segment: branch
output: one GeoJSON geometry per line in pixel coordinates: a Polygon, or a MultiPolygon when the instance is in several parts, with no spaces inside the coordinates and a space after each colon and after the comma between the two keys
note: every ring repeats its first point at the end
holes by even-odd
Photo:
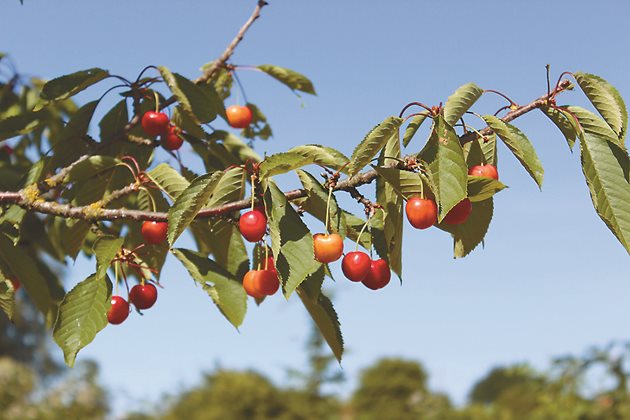
{"type": "MultiPolygon", "coordinates": [[[[0,204],[15,204],[27,210],[60,217],[80,219],[91,221],[106,220],[110,221],[121,220],[132,220],[141,221],[145,220],[162,221],[167,221],[167,213],[124,209],[103,209],[102,201],[85,206],[73,206],[52,202],[47,202],[39,198],[34,200],[26,198],[28,190],[24,189],[17,192],[0,192],[0,204]]],[[[343,179],[336,183],[333,191],[346,191],[354,195],[357,187],[371,183],[378,175],[376,171],[372,169],[349,178],[343,179]]],[[[251,206],[251,200],[245,199],[219,206],[202,210],[198,213],[197,218],[205,218],[214,217],[248,208],[251,206]]],[[[547,105],[549,96],[546,94],[526,105],[522,106],[512,111],[501,119],[505,122],[509,122],[533,110],[547,105]]],[[[307,191],[303,189],[297,189],[286,192],[285,195],[288,200],[293,200],[307,196],[307,191]]],[[[557,94],[567,89],[570,85],[569,81],[563,80],[551,94],[557,94]]],[[[473,140],[478,134],[474,132],[470,132],[459,137],[462,144],[473,140]]],[[[490,135],[493,131],[487,127],[479,132],[483,135],[490,135]]],[[[131,185],[124,188],[124,194],[133,192],[131,185]]],[[[118,194],[117,191],[110,194],[118,194]]]]}

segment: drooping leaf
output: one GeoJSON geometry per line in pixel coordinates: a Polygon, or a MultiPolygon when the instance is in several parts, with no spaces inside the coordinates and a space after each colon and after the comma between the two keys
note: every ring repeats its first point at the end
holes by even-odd
{"type": "Polygon", "coordinates": [[[147,172],[147,174],[154,184],[167,194],[171,199],[175,199],[189,186],[189,182],[176,170],[166,163],[162,163],[151,170],[147,172]]]}
{"type": "Polygon", "coordinates": [[[96,255],[97,265],[97,270],[94,275],[99,279],[104,279],[111,263],[122,246],[124,242],[124,238],[118,238],[110,236],[100,236],[95,242],[93,246],[94,254],[96,255]]]}
{"type": "Polygon", "coordinates": [[[208,123],[215,119],[219,112],[218,103],[222,103],[218,95],[211,85],[207,85],[202,87],[195,84],[191,81],[180,74],[172,72],[164,66],[158,66],[159,70],[164,80],[173,94],[177,99],[184,111],[198,123],[208,123]]]}
{"type": "Polygon", "coordinates": [[[27,112],[1,119],[0,120],[0,141],[8,139],[31,131],[38,127],[42,122],[43,112],[27,112]]]}
{"type": "MultiPolygon", "coordinates": [[[[328,198],[328,191],[324,187],[317,179],[307,172],[302,170],[297,170],[298,176],[304,188],[308,194],[307,198],[300,203],[300,206],[325,224],[326,220],[326,209],[328,198]]],[[[339,233],[342,237],[346,236],[345,220],[338,205],[334,194],[332,194],[329,209],[329,219],[331,232],[339,233]]]]}
{"type": "Polygon", "coordinates": [[[600,114],[616,134],[618,139],[618,145],[624,148],[624,140],[627,133],[628,115],[625,103],[617,89],[601,77],[587,73],[577,72],[573,74],[580,87],[600,114]]]}
{"type": "MultiPolygon", "coordinates": [[[[191,116],[191,112],[185,110],[181,104],[176,106],[173,112],[171,120],[173,124],[180,128],[187,134],[196,138],[203,138],[206,134],[204,130],[201,126],[197,119],[191,116]]],[[[189,138],[185,136],[186,140],[189,138]]]]}
{"type": "Polygon", "coordinates": [[[71,182],[83,181],[109,169],[114,168],[121,161],[111,156],[94,155],[74,165],[68,174],[66,181],[71,182]]]}
{"type": "Polygon", "coordinates": [[[340,362],[342,358],[344,349],[344,343],[339,321],[338,316],[329,298],[320,292],[314,299],[308,294],[304,288],[300,287],[297,292],[304,305],[327,343],[338,361],[340,362]]]}
{"type": "Polygon", "coordinates": [[[447,100],[444,106],[444,119],[451,126],[455,124],[476,101],[480,98],[483,93],[483,89],[473,83],[468,83],[458,88],[447,100]]]}
{"type": "Polygon", "coordinates": [[[328,167],[346,173],[347,171],[346,167],[349,161],[349,159],[342,153],[333,148],[316,144],[308,144],[294,147],[288,151],[289,153],[294,152],[303,155],[307,160],[310,163],[328,167]]]}
{"type": "Polygon", "coordinates": [[[273,181],[269,179],[267,192],[265,197],[267,211],[270,216],[268,223],[276,267],[283,284],[284,295],[288,298],[292,293],[307,277],[318,269],[320,265],[314,258],[313,243],[312,235],[297,212],[287,200],[284,194],[273,181]]]}
{"type": "Polygon", "coordinates": [[[216,187],[212,193],[211,197],[208,201],[207,206],[212,207],[219,206],[224,204],[242,199],[244,195],[244,189],[246,177],[246,171],[240,167],[234,167],[223,172],[220,178],[217,182],[216,187]]]}
{"type": "Polygon", "coordinates": [[[113,140],[115,136],[121,132],[129,120],[127,104],[125,98],[117,103],[114,107],[110,109],[107,113],[101,120],[99,124],[101,141],[104,142],[113,140]]]}
{"type": "Polygon", "coordinates": [[[424,187],[422,178],[418,173],[397,169],[399,168],[374,166],[374,168],[378,173],[403,199],[407,199],[413,196],[420,196],[430,191],[424,187]]]}
{"type": "Polygon", "coordinates": [[[481,148],[484,159],[485,164],[489,164],[498,167],[498,161],[497,144],[496,135],[493,131],[493,133],[489,135],[485,135],[483,139],[479,139],[479,143],[481,148]]]}
{"type": "Polygon", "coordinates": [[[630,190],[630,158],[627,152],[619,146],[615,140],[616,134],[610,130],[607,124],[592,113],[580,107],[570,107],[571,111],[577,116],[584,130],[580,137],[580,144],[582,167],[595,209],[600,217],[628,252],[630,254],[630,190]]]}
{"type": "Polygon", "coordinates": [[[312,83],[307,77],[299,73],[289,69],[273,65],[265,64],[257,66],[257,68],[268,74],[294,91],[299,91],[310,94],[316,95],[316,93],[312,83]]]}
{"type": "Polygon", "coordinates": [[[297,169],[309,163],[308,158],[297,152],[282,152],[267,157],[261,162],[259,174],[262,179],[281,174],[297,169]]]}
{"type": "Polygon", "coordinates": [[[351,162],[348,167],[348,173],[351,177],[356,174],[370,162],[385,146],[390,139],[399,135],[398,131],[403,121],[403,118],[391,117],[387,117],[383,122],[372,129],[355,149],[350,160],[351,162]]]}
{"type": "Polygon", "coordinates": [[[94,144],[93,140],[87,137],[89,126],[99,101],[92,101],[82,106],[71,118],[62,131],[58,139],[54,144],[55,154],[53,157],[53,161],[56,166],[64,166],[74,161],[80,156],[90,152],[90,146],[94,144]]]}
{"type": "Polygon", "coordinates": [[[504,122],[498,118],[490,115],[485,115],[483,118],[491,129],[495,132],[512,152],[541,189],[543,180],[544,170],[535,150],[533,146],[525,134],[516,127],[508,123],[504,122]]]}
{"type": "Polygon", "coordinates": [[[501,182],[488,177],[468,176],[468,197],[471,202],[475,202],[484,201],[494,196],[494,195],[507,187],[501,182]]]}
{"type": "Polygon", "coordinates": [[[13,319],[15,308],[15,290],[12,282],[8,279],[0,272],[0,308],[10,320],[14,320],[13,319]]]}
{"type": "Polygon", "coordinates": [[[167,237],[169,245],[172,247],[176,240],[194,219],[199,211],[202,209],[210,198],[219,180],[223,174],[220,172],[216,172],[203,175],[193,180],[187,188],[179,194],[172,206],[168,211],[168,232],[167,237]]]}
{"type": "Polygon", "coordinates": [[[210,249],[216,262],[230,272],[237,279],[242,279],[245,274],[249,269],[249,259],[243,238],[238,227],[225,220],[218,219],[210,222],[210,224],[203,227],[205,231],[205,235],[209,235],[210,243],[210,249]]]}
{"type": "Polygon", "coordinates": [[[80,92],[90,86],[100,81],[109,76],[109,72],[99,68],[93,68],[76,72],[53,79],[46,83],[42,88],[41,97],[43,102],[39,104],[36,110],[41,108],[50,102],[66,99],[80,92]]]}
{"type": "Polygon", "coordinates": [[[407,147],[413,137],[419,128],[429,115],[427,114],[422,114],[413,117],[407,127],[404,134],[403,139],[403,143],[404,147],[407,147]]]}
{"type": "Polygon", "coordinates": [[[475,249],[477,245],[482,242],[486,234],[493,215],[493,200],[490,198],[483,201],[477,201],[472,203],[472,211],[469,217],[464,223],[457,225],[451,225],[444,223],[438,225],[439,228],[452,234],[454,241],[454,258],[463,258],[475,249]]]}
{"type": "Polygon", "coordinates": [[[183,249],[174,249],[170,251],[182,263],[196,282],[200,283],[224,316],[236,327],[242,324],[247,308],[247,296],[240,282],[235,279],[230,273],[215,262],[204,255],[194,251],[183,249]]]}
{"type": "Polygon", "coordinates": [[[242,136],[248,139],[253,139],[257,138],[263,140],[268,140],[273,134],[270,125],[268,124],[266,116],[263,113],[258,106],[250,102],[249,101],[246,105],[252,113],[252,120],[249,126],[242,130],[242,136]]]}
{"type": "Polygon", "coordinates": [[[442,116],[438,116],[434,121],[432,133],[425,147],[420,153],[420,158],[427,163],[428,174],[439,210],[438,221],[442,220],[450,210],[467,196],[467,175],[468,171],[459,139],[453,128],[447,123],[442,116]]]}
{"type": "Polygon", "coordinates": [[[111,306],[112,283],[108,277],[102,278],[94,274],[75,286],[71,291],[67,293],[60,305],[58,317],[53,332],[53,337],[55,341],[63,351],[66,364],[73,368],[78,352],[93,340],[98,332],[107,326],[107,312],[111,306]]]}
{"type": "Polygon", "coordinates": [[[555,124],[562,133],[567,141],[570,150],[572,150],[580,130],[573,116],[568,113],[567,112],[557,108],[545,107],[540,107],[541,111],[555,124]]]}

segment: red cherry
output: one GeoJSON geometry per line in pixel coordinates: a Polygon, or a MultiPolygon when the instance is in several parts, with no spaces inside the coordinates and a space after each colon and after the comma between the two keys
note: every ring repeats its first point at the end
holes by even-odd
{"type": "Polygon", "coordinates": [[[140,284],[134,286],[131,290],[129,294],[129,298],[131,302],[138,309],[147,309],[152,307],[155,303],[157,299],[157,288],[153,284],[149,283],[145,283],[144,285],[140,284]]]}
{"type": "Polygon", "coordinates": [[[265,212],[258,208],[255,209],[242,214],[239,221],[239,229],[244,238],[250,242],[257,242],[263,239],[267,226],[267,220],[265,212]]]}
{"type": "Polygon", "coordinates": [[[243,279],[243,286],[247,294],[257,299],[263,298],[265,295],[259,287],[259,282],[258,278],[259,274],[258,274],[260,270],[249,270],[245,275],[243,279]]]}
{"type": "Polygon", "coordinates": [[[280,285],[278,276],[277,271],[267,270],[258,270],[258,274],[256,278],[257,283],[257,287],[260,292],[265,295],[270,296],[274,294],[278,291],[280,285]]]}
{"type": "Polygon", "coordinates": [[[264,259],[262,262],[262,269],[268,270],[271,271],[277,271],[276,269],[275,262],[273,256],[269,256],[266,258],[266,262],[264,259]]]}
{"type": "Polygon", "coordinates": [[[313,236],[314,254],[316,260],[322,263],[328,263],[333,262],[339,259],[343,252],[343,240],[341,236],[335,233],[331,234],[322,234],[318,233],[313,236]]]}
{"type": "Polygon", "coordinates": [[[472,211],[472,204],[468,198],[461,201],[450,210],[444,218],[443,221],[448,224],[454,225],[463,223],[467,220],[470,215],[472,211]]]}
{"type": "Polygon", "coordinates": [[[0,149],[2,151],[8,156],[10,156],[12,155],[14,151],[13,148],[7,145],[3,145],[0,149]]]}
{"type": "Polygon", "coordinates": [[[107,317],[110,324],[116,325],[120,324],[126,320],[129,314],[129,304],[123,297],[119,296],[112,296],[111,301],[111,306],[107,313],[107,317]]]}
{"type": "Polygon", "coordinates": [[[181,136],[181,131],[178,127],[170,124],[167,131],[164,135],[163,133],[160,144],[167,150],[178,150],[182,145],[184,140],[181,136]]]}
{"type": "Polygon", "coordinates": [[[489,164],[483,165],[477,165],[470,168],[468,174],[469,175],[489,178],[497,180],[499,179],[497,168],[493,165],[489,164]]]}
{"type": "Polygon", "coordinates": [[[145,221],[142,225],[141,232],[144,239],[146,243],[153,244],[158,244],[163,242],[167,239],[168,226],[168,222],[145,221]]]}
{"type": "Polygon", "coordinates": [[[146,133],[150,136],[157,136],[162,134],[167,133],[169,126],[169,117],[165,113],[153,111],[146,111],[143,116],[141,122],[142,127],[146,133]]]}
{"type": "Polygon", "coordinates": [[[21,288],[21,282],[15,277],[11,277],[7,279],[11,282],[15,293],[16,292],[21,288]]]}
{"type": "Polygon", "coordinates": [[[384,287],[389,283],[391,276],[390,268],[387,262],[381,259],[371,261],[370,269],[366,277],[362,282],[365,286],[373,290],[380,289],[384,287]]]}
{"type": "Polygon", "coordinates": [[[427,229],[436,223],[438,210],[435,201],[429,199],[425,199],[415,196],[417,197],[412,197],[407,201],[405,209],[408,220],[413,227],[417,229],[427,229]]]}
{"type": "Polygon", "coordinates": [[[226,113],[229,125],[234,128],[246,128],[251,124],[253,117],[252,111],[246,106],[231,105],[226,109],[226,113]]]}
{"type": "Polygon", "coordinates": [[[345,276],[350,280],[355,282],[359,282],[365,279],[370,270],[371,264],[371,259],[366,253],[358,251],[350,252],[345,255],[342,261],[342,270],[345,276]]]}

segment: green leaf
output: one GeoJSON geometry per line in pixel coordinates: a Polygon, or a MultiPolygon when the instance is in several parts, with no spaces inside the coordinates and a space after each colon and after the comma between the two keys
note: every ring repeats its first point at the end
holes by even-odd
{"type": "Polygon", "coordinates": [[[28,112],[2,119],[0,119],[0,141],[14,137],[18,135],[25,134],[33,130],[43,122],[40,118],[44,116],[42,112],[28,112]]]}
{"type": "Polygon", "coordinates": [[[567,141],[570,150],[572,150],[580,130],[574,118],[567,112],[557,108],[545,107],[540,107],[541,111],[555,124],[562,133],[567,141]]]}
{"type": "Polygon", "coordinates": [[[316,95],[316,93],[312,83],[306,76],[292,70],[278,66],[266,64],[257,66],[257,68],[268,74],[294,91],[299,91],[310,94],[316,95]]]}
{"type": "Polygon", "coordinates": [[[418,173],[412,172],[391,167],[384,167],[374,166],[374,168],[381,177],[405,200],[416,195],[421,196],[424,191],[429,192],[423,185],[423,181],[421,177],[418,173]]]}
{"type": "Polygon", "coordinates": [[[175,200],[172,207],[168,211],[168,233],[167,238],[171,248],[176,240],[194,219],[210,198],[218,182],[222,175],[220,172],[216,172],[203,175],[193,180],[190,184],[175,200]]]}
{"type": "MultiPolygon", "coordinates": [[[[326,220],[326,212],[328,197],[328,191],[317,179],[307,172],[302,170],[297,170],[298,176],[304,188],[307,192],[307,198],[300,203],[300,206],[325,224],[326,220]]],[[[343,214],[338,206],[335,195],[333,193],[331,196],[329,211],[330,219],[330,230],[340,234],[344,239],[346,235],[343,214]]]]}
{"type": "Polygon", "coordinates": [[[175,199],[189,186],[189,182],[176,170],[166,163],[162,163],[146,173],[152,182],[168,195],[171,199],[175,199]]]}
{"type": "Polygon", "coordinates": [[[246,105],[252,113],[252,121],[249,126],[242,130],[242,136],[248,139],[253,139],[258,138],[262,140],[266,140],[270,138],[273,134],[270,126],[267,121],[266,117],[258,107],[252,103],[247,103],[246,105]]]}
{"type": "Polygon", "coordinates": [[[483,93],[483,89],[473,83],[468,83],[458,88],[447,100],[444,106],[444,118],[446,122],[452,126],[456,123],[475,102],[480,98],[483,93]]]}
{"type": "Polygon", "coordinates": [[[109,76],[109,72],[99,68],[91,68],[91,69],[80,71],[53,79],[45,84],[42,89],[41,97],[44,101],[37,105],[36,110],[41,108],[51,102],[66,99],[80,92],[90,86],[109,76]]]}
{"type": "Polygon", "coordinates": [[[308,158],[297,152],[282,152],[266,157],[261,163],[259,173],[261,179],[265,179],[269,177],[285,173],[299,168],[309,163],[308,158]]]}
{"type": "Polygon", "coordinates": [[[244,194],[246,171],[240,167],[234,167],[222,172],[221,176],[218,180],[212,195],[207,204],[208,207],[214,207],[218,206],[242,199],[244,194]]]}
{"type": "Polygon", "coordinates": [[[181,104],[176,106],[173,112],[171,120],[173,124],[180,128],[187,134],[196,138],[204,138],[206,134],[200,124],[188,111],[184,110],[183,106],[181,104]]]}
{"type": "Polygon", "coordinates": [[[235,279],[232,275],[214,261],[209,259],[204,255],[194,251],[183,249],[174,249],[170,251],[184,266],[196,282],[200,283],[224,316],[236,327],[242,324],[247,308],[247,295],[240,282],[235,279]]]}
{"type": "Polygon", "coordinates": [[[483,118],[491,129],[496,133],[511,151],[538,185],[541,189],[543,180],[544,170],[535,150],[528,138],[516,127],[508,123],[504,122],[498,118],[490,115],[485,115],[483,118]]]}
{"type": "Polygon", "coordinates": [[[496,135],[493,131],[493,133],[485,136],[485,139],[479,139],[479,143],[481,148],[484,159],[484,163],[492,165],[498,168],[498,163],[497,144],[496,135]]]}
{"type": "Polygon", "coordinates": [[[593,204],[599,216],[630,254],[630,190],[630,158],[627,152],[614,141],[617,135],[611,131],[605,123],[594,114],[582,108],[576,107],[569,108],[578,118],[584,130],[581,134],[580,148],[583,172],[585,176],[593,204]]]}
{"type": "Polygon", "coordinates": [[[7,316],[9,320],[13,320],[14,313],[15,309],[15,290],[13,284],[10,280],[6,279],[2,273],[0,273],[0,308],[7,316]]]}
{"type": "Polygon", "coordinates": [[[94,275],[99,279],[104,279],[111,263],[122,246],[124,242],[124,238],[119,238],[108,236],[99,236],[96,240],[93,246],[94,254],[96,255],[97,265],[97,270],[94,275]]]}
{"type": "Polygon", "coordinates": [[[477,202],[484,201],[492,197],[497,193],[508,187],[499,181],[491,178],[474,176],[468,176],[468,197],[472,203],[477,202]]]}
{"type": "Polygon", "coordinates": [[[65,182],[72,182],[83,181],[105,171],[114,168],[121,161],[111,156],[94,155],[74,165],[68,174],[65,182]]]}
{"type": "Polygon", "coordinates": [[[64,298],[59,308],[59,314],[53,332],[53,337],[55,341],[63,351],[66,364],[73,368],[78,352],[93,340],[98,332],[107,326],[107,312],[111,306],[112,283],[108,277],[102,278],[94,274],[75,286],[64,298]]]}
{"type": "Polygon", "coordinates": [[[454,241],[454,258],[463,258],[475,249],[478,244],[482,243],[487,231],[493,215],[493,200],[490,198],[483,201],[473,202],[471,215],[464,223],[457,225],[450,225],[443,223],[438,225],[439,228],[452,234],[454,241]]]}
{"type": "Polygon", "coordinates": [[[311,298],[304,288],[300,287],[298,290],[298,295],[327,343],[338,361],[341,362],[344,349],[344,343],[337,314],[329,298],[321,293],[315,298],[311,298]]]}
{"type": "Polygon", "coordinates": [[[121,133],[125,126],[129,121],[128,111],[126,99],[123,99],[107,112],[107,113],[101,120],[99,124],[101,141],[104,142],[113,140],[115,136],[121,133]]]}
{"type": "Polygon", "coordinates": [[[624,140],[627,133],[628,114],[625,103],[617,89],[601,77],[591,74],[579,72],[573,74],[580,87],[600,114],[615,133],[618,139],[618,145],[624,148],[624,140]]]}
{"type": "Polygon", "coordinates": [[[245,274],[249,269],[249,259],[243,238],[238,227],[225,220],[218,220],[211,222],[209,226],[205,225],[206,234],[210,236],[210,240],[211,251],[217,263],[226,269],[238,279],[242,279],[245,274]]]}
{"type": "Polygon", "coordinates": [[[452,208],[467,196],[467,176],[468,171],[459,139],[453,128],[447,123],[442,116],[438,116],[434,121],[432,133],[425,147],[420,154],[420,158],[427,163],[428,174],[439,210],[438,221],[441,221],[452,208]]]}
{"type": "Polygon", "coordinates": [[[316,144],[309,144],[294,147],[287,152],[291,153],[293,152],[298,153],[307,158],[308,162],[310,163],[328,167],[346,173],[347,171],[346,167],[349,161],[349,159],[342,153],[333,148],[316,144]]]}
{"type": "Polygon", "coordinates": [[[385,146],[390,139],[399,135],[398,131],[403,121],[403,118],[392,117],[388,117],[380,124],[374,127],[365,137],[354,150],[348,168],[349,177],[355,175],[371,161],[385,146]]]}
{"type": "Polygon", "coordinates": [[[419,128],[429,115],[427,114],[422,114],[413,117],[407,127],[404,134],[403,139],[403,143],[404,147],[407,147],[413,137],[419,128]]]}
{"type": "Polygon", "coordinates": [[[64,128],[56,141],[53,145],[56,153],[53,157],[54,166],[64,166],[76,160],[79,156],[90,152],[90,146],[97,144],[92,139],[87,136],[90,123],[99,101],[92,101],[82,106],[71,118],[64,128]]]}
{"type": "Polygon", "coordinates": [[[314,258],[313,243],[312,235],[297,212],[287,200],[284,194],[273,181],[269,179],[266,197],[266,207],[270,217],[268,223],[276,267],[283,284],[284,295],[288,298],[292,293],[307,277],[318,269],[320,265],[314,258]]]}
{"type": "Polygon", "coordinates": [[[213,87],[209,85],[202,87],[195,84],[188,79],[177,73],[172,72],[164,66],[159,66],[158,68],[164,80],[180,104],[183,111],[184,111],[198,123],[207,123],[213,121],[220,111],[216,105],[222,102],[213,87]]]}

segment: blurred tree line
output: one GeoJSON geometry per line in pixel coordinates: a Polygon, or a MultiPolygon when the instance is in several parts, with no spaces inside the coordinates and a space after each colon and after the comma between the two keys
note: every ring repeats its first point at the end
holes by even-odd
{"type": "MultiPolygon", "coordinates": [[[[288,384],[277,386],[259,372],[218,369],[204,375],[200,384],[174,395],[168,395],[152,411],[128,413],[125,420],[159,419],[164,420],[267,419],[294,420],[322,419],[327,420],[437,419],[460,420],[572,419],[587,420],[630,419],[630,397],[628,386],[630,371],[630,344],[616,344],[590,350],[578,357],[565,357],[554,360],[549,369],[543,372],[525,364],[496,367],[473,385],[466,405],[454,406],[447,395],[430,389],[427,372],[417,361],[394,358],[381,359],[363,370],[350,397],[341,398],[330,390],[345,379],[333,356],[328,353],[318,332],[314,328],[307,344],[308,364],[305,370],[288,370],[288,384]]],[[[98,366],[93,362],[85,362],[70,371],[51,358],[43,324],[35,310],[27,303],[18,299],[19,310],[13,324],[5,317],[0,317],[0,419],[101,419],[110,417],[110,399],[105,389],[98,381],[98,366]]]]}

